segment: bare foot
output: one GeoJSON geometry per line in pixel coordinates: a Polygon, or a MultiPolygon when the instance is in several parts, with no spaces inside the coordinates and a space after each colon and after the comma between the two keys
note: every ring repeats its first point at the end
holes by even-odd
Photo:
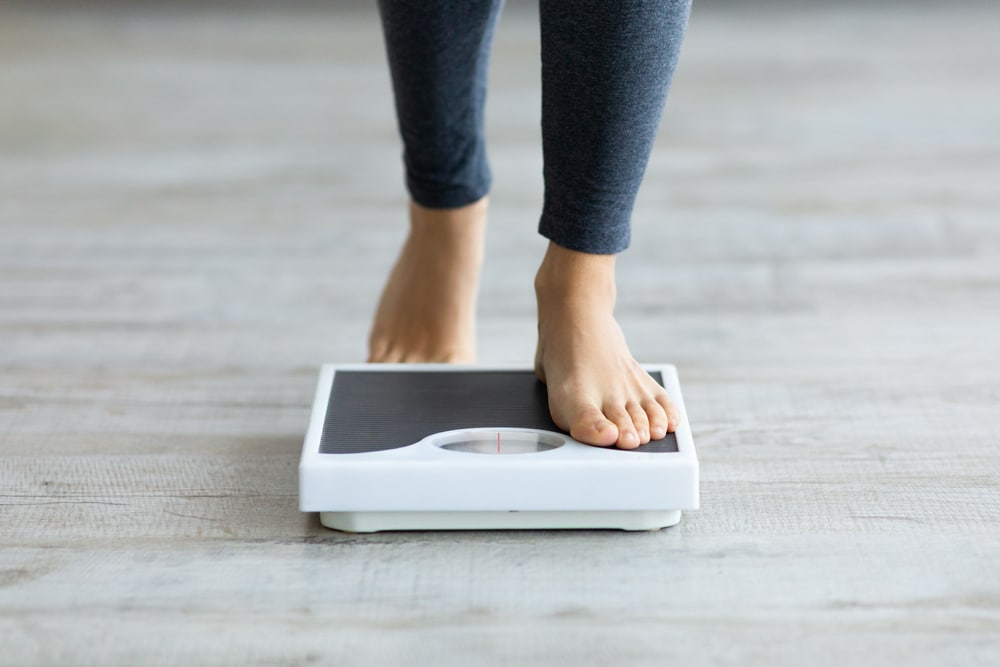
{"type": "Polygon", "coordinates": [[[616,293],[614,274],[615,256],[580,253],[550,243],[535,280],[538,309],[538,343],[535,365],[539,378],[547,384],[550,413],[555,423],[583,443],[632,449],[672,432],[679,422],[679,412],[669,400],[665,391],[633,358],[620,328],[613,315],[616,293]]]}
{"type": "Polygon", "coordinates": [[[474,204],[456,209],[429,209],[410,203],[410,232],[383,291],[369,338],[369,362],[425,362],[470,363],[475,360],[475,313],[480,271],[483,261],[487,200],[483,198],[474,204]]]}

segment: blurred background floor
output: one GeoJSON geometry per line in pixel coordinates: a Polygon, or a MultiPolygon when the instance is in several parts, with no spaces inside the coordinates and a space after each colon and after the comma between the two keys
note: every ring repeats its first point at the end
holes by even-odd
{"type": "MultiPolygon", "coordinates": [[[[620,320],[640,361],[677,363],[702,465],[703,508],[672,529],[646,535],[600,531],[347,535],[327,531],[297,510],[296,463],[319,363],[363,360],[369,316],[404,229],[399,151],[377,19],[369,5],[114,4],[0,4],[0,639],[6,664],[667,664],[992,664],[1000,652],[1000,111],[1000,4],[697,3],[664,124],[635,214],[633,247],[619,261],[620,320]]],[[[545,246],[534,230],[541,201],[537,25],[533,7],[509,6],[497,35],[488,120],[496,182],[480,316],[480,361],[530,364],[534,341],[533,271],[545,246]]]]}

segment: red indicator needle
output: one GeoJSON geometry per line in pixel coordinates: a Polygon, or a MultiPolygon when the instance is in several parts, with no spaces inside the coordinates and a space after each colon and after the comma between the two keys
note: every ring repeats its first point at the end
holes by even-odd
{"type": "Polygon", "coordinates": [[[501,436],[499,431],[497,434],[497,453],[501,453],[501,436]]]}

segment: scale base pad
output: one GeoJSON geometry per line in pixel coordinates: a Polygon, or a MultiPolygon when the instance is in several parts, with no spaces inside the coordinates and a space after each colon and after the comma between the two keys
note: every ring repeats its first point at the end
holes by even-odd
{"type": "Polygon", "coordinates": [[[681,510],[601,511],[559,511],[406,511],[320,512],[320,522],[326,527],[350,533],[366,533],[390,530],[470,530],[493,529],[585,529],[604,528],[631,531],[651,531],[677,524],[681,517],[681,510]]]}

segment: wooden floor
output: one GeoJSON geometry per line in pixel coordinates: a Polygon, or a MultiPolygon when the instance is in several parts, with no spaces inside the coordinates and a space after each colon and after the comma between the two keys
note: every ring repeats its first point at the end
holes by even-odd
{"type": "MultiPolygon", "coordinates": [[[[849,3],[699,3],[635,217],[633,248],[620,259],[620,318],[639,360],[677,363],[702,464],[703,508],[659,534],[594,531],[338,534],[297,510],[297,460],[319,363],[362,360],[369,316],[403,229],[399,153],[377,22],[370,10],[336,6],[268,11],[211,2],[212,10],[152,3],[81,10],[4,2],[0,12],[0,663],[14,665],[474,665],[995,665],[1000,655],[1000,50],[1000,5],[849,3]]],[[[545,244],[534,232],[541,196],[535,11],[509,7],[497,37],[488,119],[496,183],[480,322],[480,361],[529,363],[533,346],[532,273],[545,244]]]]}

